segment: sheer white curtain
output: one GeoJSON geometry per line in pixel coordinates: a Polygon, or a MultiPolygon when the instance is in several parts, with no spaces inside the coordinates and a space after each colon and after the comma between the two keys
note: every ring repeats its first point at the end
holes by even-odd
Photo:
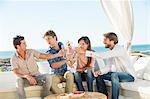
{"type": "Polygon", "coordinates": [[[134,22],[132,8],[131,1],[129,0],[101,0],[101,3],[104,10],[109,20],[113,26],[115,30],[119,33],[121,33],[121,34],[124,38],[126,43],[125,46],[126,49],[128,49],[131,44],[132,38],[133,36],[134,22]]]}

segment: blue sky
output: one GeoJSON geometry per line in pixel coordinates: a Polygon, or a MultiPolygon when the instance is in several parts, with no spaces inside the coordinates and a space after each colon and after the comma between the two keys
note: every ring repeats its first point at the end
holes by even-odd
{"type": "MultiPolygon", "coordinates": [[[[17,0],[19,1],[11,0],[1,0],[0,3],[0,50],[14,50],[12,43],[12,38],[17,35],[24,35],[27,42],[28,48],[41,49],[49,48],[45,41],[42,37],[46,31],[51,29],[55,31],[58,37],[59,41],[61,41],[65,43],[69,40],[70,41],[76,46],[77,44],[77,40],[82,36],[83,36],[87,35],[90,39],[92,43],[92,46],[103,46],[102,42],[103,38],[103,33],[111,31],[113,31],[113,28],[109,22],[102,8],[99,0],[74,0],[70,1],[64,0],[48,0],[44,1],[40,0],[31,0],[33,1],[25,0],[17,0]]],[[[135,27],[134,32],[133,40],[133,44],[150,44],[150,27],[150,13],[150,1],[148,0],[133,0],[133,6],[135,27]]],[[[124,44],[124,40],[121,35],[117,34],[119,35],[120,43],[118,44],[124,44]]]]}

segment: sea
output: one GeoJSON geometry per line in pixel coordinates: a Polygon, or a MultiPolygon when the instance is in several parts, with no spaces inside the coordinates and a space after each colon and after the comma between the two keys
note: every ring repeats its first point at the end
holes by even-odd
{"type": "MultiPolygon", "coordinates": [[[[150,55],[150,44],[145,44],[147,45],[132,45],[131,47],[131,51],[134,52],[143,52],[145,54],[150,55]]],[[[0,51],[0,59],[10,58],[14,55],[15,51],[0,51]]],[[[97,52],[101,52],[109,50],[103,47],[93,47],[93,49],[97,52]]],[[[41,52],[45,53],[47,49],[35,49],[38,50],[40,52],[41,52]]]]}

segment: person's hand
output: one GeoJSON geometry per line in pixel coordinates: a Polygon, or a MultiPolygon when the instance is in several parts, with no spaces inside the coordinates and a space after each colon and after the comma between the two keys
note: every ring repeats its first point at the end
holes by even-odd
{"type": "Polygon", "coordinates": [[[76,47],[75,50],[75,52],[79,54],[80,53],[84,53],[81,48],[82,47],[76,47]]]}
{"type": "Polygon", "coordinates": [[[72,64],[73,56],[69,54],[69,55],[66,56],[66,62],[68,66],[72,67],[72,64]]]}
{"type": "Polygon", "coordinates": [[[74,57],[70,54],[67,54],[66,56],[66,60],[70,60],[74,57]]]}
{"type": "Polygon", "coordinates": [[[97,76],[102,75],[101,71],[99,70],[95,72],[94,75],[95,77],[99,77],[97,76]]]}
{"type": "Polygon", "coordinates": [[[69,58],[67,54],[66,60],[66,64],[69,66],[71,66],[71,59],[70,56],[69,58]]]}
{"type": "Polygon", "coordinates": [[[31,86],[38,84],[37,83],[36,79],[33,77],[29,75],[26,75],[25,77],[29,82],[31,86]]]}

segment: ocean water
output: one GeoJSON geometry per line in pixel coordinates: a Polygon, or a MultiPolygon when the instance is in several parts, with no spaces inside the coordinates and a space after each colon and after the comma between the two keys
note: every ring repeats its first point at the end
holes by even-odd
{"type": "MultiPolygon", "coordinates": [[[[144,53],[150,55],[150,45],[132,45],[131,47],[131,51],[146,51],[146,53],[144,53]]],[[[12,51],[0,51],[0,58],[4,59],[5,58],[11,58],[14,54],[16,52],[12,51]]],[[[93,47],[94,50],[98,52],[108,51],[107,50],[107,49],[103,47],[93,47]]],[[[46,49],[39,49],[38,51],[45,53],[46,51],[46,49]]]]}

